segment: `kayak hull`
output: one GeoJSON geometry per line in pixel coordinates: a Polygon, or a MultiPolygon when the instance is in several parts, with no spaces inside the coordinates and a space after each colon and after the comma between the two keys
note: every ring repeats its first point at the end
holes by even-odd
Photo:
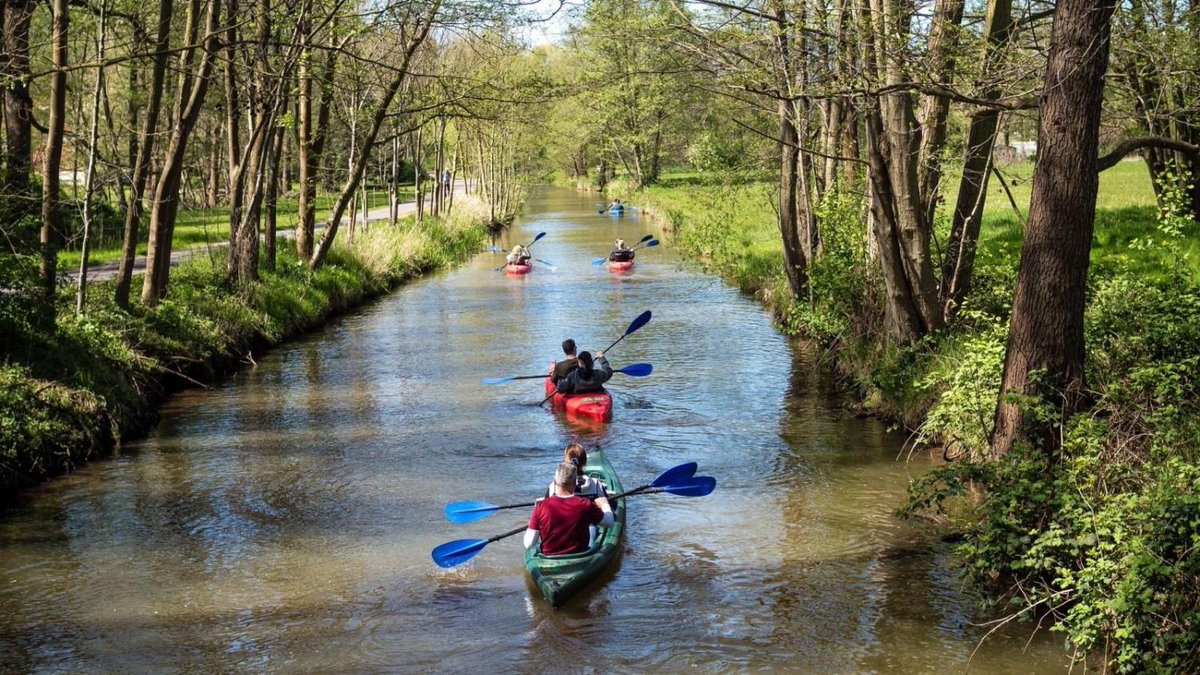
{"type": "MultiPolygon", "coordinates": [[[[588,550],[577,554],[549,557],[541,555],[540,546],[525,550],[526,569],[548,603],[555,608],[560,607],[577,594],[592,581],[602,574],[619,553],[624,531],[626,515],[625,500],[617,500],[613,505],[615,522],[612,527],[599,529],[597,539],[588,550]]],[[[604,483],[608,493],[620,493],[624,489],[604,452],[597,450],[590,453],[584,471],[604,483]]]]}
{"type": "Polygon", "coordinates": [[[551,401],[554,409],[563,411],[570,417],[606,422],[612,420],[613,403],[611,395],[604,389],[598,392],[582,394],[564,394],[556,393],[556,388],[551,378],[546,378],[544,386],[546,396],[553,394],[551,401]]]}
{"type": "Polygon", "coordinates": [[[517,264],[507,264],[505,267],[505,273],[512,275],[524,275],[529,273],[532,269],[532,264],[527,264],[523,265],[517,264]]]}
{"type": "Polygon", "coordinates": [[[634,265],[634,260],[619,262],[609,261],[608,266],[609,271],[615,273],[626,272],[632,269],[634,265]]]}

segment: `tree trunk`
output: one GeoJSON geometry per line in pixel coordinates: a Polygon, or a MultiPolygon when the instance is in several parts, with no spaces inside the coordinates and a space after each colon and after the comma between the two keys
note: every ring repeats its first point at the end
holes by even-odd
{"type": "Polygon", "coordinates": [[[331,84],[336,72],[337,49],[331,49],[327,51],[322,76],[322,90],[315,121],[312,100],[311,51],[301,56],[299,74],[299,133],[298,137],[299,189],[296,235],[296,250],[301,259],[310,260],[313,256],[315,232],[315,220],[318,178],[326,140],[334,88],[331,84]]]}
{"type": "MultiPolygon", "coordinates": [[[[872,212],[888,299],[887,309],[894,337],[903,343],[909,344],[942,325],[942,316],[937,300],[937,288],[930,247],[931,227],[919,187],[919,147],[911,96],[903,90],[895,90],[878,96],[873,107],[866,111],[869,177],[872,183],[872,212]]],[[[864,69],[872,75],[882,76],[885,84],[896,88],[904,79],[901,65],[887,43],[890,27],[906,23],[895,0],[869,0],[869,5],[860,16],[868,35],[864,45],[864,69]]]]}
{"type": "Polygon", "coordinates": [[[1008,337],[1000,398],[996,410],[992,446],[997,457],[1008,453],[1018,440],[1028,440],[1051,452],[1059,444],[1056,425],[1086,405],[1084,319],[1085,295],[1098,187],[1097,164],[1101,112],[1110,41],[1110,23],[1115,7],[1114,0],[1059,0],[1050,35],[1050,49],[1041,99],[1038,135],[1038,161],[1035,166],[1030,216],[1025,232],[1008,337]],[[1025,405],[1008,399],[1011,393],[1038,398],[1060,414],[1053,422],[1029,414],[1025,405]]]}
{"type": "MultiPolygon", "coordinates": [[[[939,196],[942,173],[942,153],[945,147],[950,99],[944,95],[927,95],[922,98],[919,117],[921,136],[919,159],[918,188],[926,209],[926,222],[933,223],[939,196]]],[[[929,38],[929,67],[936,83],[946,86],[952,85],[958,40],[964,9],[964,0],[936,0],[929,38]]]]}
{"type": "Polygon", "coordinates": [[[68,0],[52,0],[52,63],[54,71],[50,78],[50,98],[43,171],[40,242],[42,294],[37,320],[41,330],[52,330],[55,323],[55,304],[57,289],[57,256],[62,238],[59,191],[61,158],[63,149],[66,110],[68,54],[67,50],[69,11],[68,0]]]}
{"type": "Polygon", "coordinates": [[[5,0],[3,11],[4,65],[5,166],[2,195],[11,196],[9,212],[16,215],[33,211],[30,184],[32,168],[32,100],[27,86],[30,78],[29,37],[31,20],[36,4],[30,0],[5,0]]]}
{"type": "MultiPolygon", "coordinates": [[[[191,71],[195,47],[185,50],[180,56],[180,78],[173,118],[172,133],[157,183],[151,215],[146,274],[143,280],[141,299],[145,305],[153,307],[165,296],[169,281],[173,231],[179,207],[179,188],[187,144],[193,130],[206,94],[218,45],[218,28],[221,0],[210,0],[206,19],[201,59],[197,72],[193,75],[191,71]]],[[[186,44],[194,45],[199,37],[200,0],[190,0],[188,10],[186,44]]]]}
{"type": "Polygon", "coordinates": [[[267,270],[274,271],[276,267],[277,207],[281,168],[281,160],[285,135],[284,129],[277,128],[273,130],[270,154],[270,172],[265,199],[265,207],[264,264],[267,270]]]}
{"type": "Polygon", "coordinates": [[[397,225],[398,217],[399,197],[400,163],[399,135],[392,138],[391,149],[391,170],[389,176],[389,225],[394,228],[397,225]]]}
{"type": "Polygon", "coordinates": [[[145,117],[139,136],[137,155],[132,167],[130,207],[125,216],[122,248],[114,296],[116,304],[123,309],[128,309],[134,263],[139,236],[140,222],[143,209],[145,188],[152,158],[165,81],[174,0],[159,0],[159,17],[155,44],[151,79],[145,117]]]}
{"type": "MultiPolygon", "coordinates": [[[[242,106],[239,94],[241,90],[237,78],[236,65],[239,58],[234,47],[238,42],[237,27],[240,20],[238,0],[225,0],[227,4],[227,15],[224,41],[226,45],[223,56],[224,64],[223,72],[225,97],[226,149],[228,167],[227,184],[227,195],[230,227],[229,236],[230,251],[229,264],[231,269],[237,266],[236,223],[241,219],[245,188],[244,155],[247,151],[240,137],[242,106]]],[[[249,99],[253,104],[254,94],[250,91],[249,99]]]]}
{"type": "MultiPolygon", "coordinates": [[[[999,115],[998,110],[984,109],[972,116],[957,199],[952,218],[951,231],[941,269],[940,302],[944,319],[950,320],[969,291],[991,167],[992,155],[999,115]]],[[[983,56],[983,77],[985,82],[993,82],[997,70],[1003,67],[1003,51],[1013,28],[1012,13],[1012,0],[989,0],[984,35],[986,45],[983,56]]],[[[1001,93],[998,86],[991,84],[982,95],[986,99],[998,99],[1001,93]]]]}
{"type": "Polygon", "coordinates": [[[778,102],[778,121],[780,132],[779,148],[781,157],[780,196],[778,221],[783,243],[785,271],[791,293],[797,300],[807,296],[807,260],[802,242],[798,195],[799,187],[799,137],[795,123],[795,103],[785,99],[778,102]]]}
{"type": "Polygon", "coordinates": [[[104,62],[106,50],[106,34],[107,28],[106,1],[102,0],[99,10],[97,48],[97,58],[98,66],[93,94],[89,136],[84,205],[83,210],[83,233],[81,247],[81,259],[78,278],[78,289],[76,301],[76,314],[82,314],[85,310],[88,269],[92,230],[95,187],[95,173],[101,102],[105,84],[105,71],[104,62]]]}

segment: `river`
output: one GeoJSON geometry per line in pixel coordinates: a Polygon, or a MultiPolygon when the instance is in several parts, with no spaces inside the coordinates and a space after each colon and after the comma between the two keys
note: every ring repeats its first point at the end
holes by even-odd
{"type": "Polygon", "coordinates": [[[923,454],[905,462],[904,435],[846,413],[817,357],[791,345],[756,302],[681,260],[665,245],[640,254],[633,272],[621,276],[591,265],[619,235],[632,242],[654,229],[634,212],[622,218],[597,215],[600,199],[565,189],[535,191],[525,215],[499,243],[508,246],[547,231],[532,252],[558,266],[515,279],[495,270],[502,256],[483,253],[461,268],[423,278],[301,340],[282,346],[213,389],[185,391],[169,400],[157,431],[121,454],[30,491],[0,517],[0,669],[7,671],[139,672],[188,671],[602,671],[755,670],[813,672],[1062,672],[1066,663],[1061,640],[1020,623],[1005,626],[981,645],[976,599],[961,585],[948,546],[894,517],[910,480],[932,466],[923,454]],[[607,577],[555,612],[524,576],[519,536],[492,544],[462,569],[442,570],[431,562],[430,549],[448,539],[491,536],[522,524],[527,511],[506,511],[471,525],[450,525],[441,514],[446,502],[471,498],[503,503],[527,501],[545,487],[567,441],[603,447],[627,486],[640,485],[668,467],[691,460],[720,482],[711,497],[644,496],[630,500],[624,552],[607,577]],[[602,349],[648,308],[654,319],[609,352],[614,366],[652,362],[653,376],[614,378],[615,420],[609,425],[578,426],[540,407],[541,381],[484,387],[479,378],[542,373],[568,336],[585,349],[602,349]]]}

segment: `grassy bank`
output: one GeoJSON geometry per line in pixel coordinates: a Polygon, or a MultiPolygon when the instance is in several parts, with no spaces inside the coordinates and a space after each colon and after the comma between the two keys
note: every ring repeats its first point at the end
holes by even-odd
{"type": "MultiPolygon", "coordinates": [[[[1143,164],[1125,161],[1101,176],[1086,322],[1092,410],[1063,424],[1064,449],[1053,456],[1024,447],[999,462],[987,460],[987,440],[998,393],[1024,217],[1028,212],[1030,165],[1007,167],[1016,214],[1004,189],[993,180],[982,230],[975,285],[956,321],[912,347],[895,347],[884,330],[880,282],[867,260],[863,203],[854,195],[820,206],[824,254],[810,269],[812,298],[797,302],[787,293],[775,212],[776,187],[768,181],[732,181],[692,174],[673,174],[662,184],[628,197],[662,219],[674,234],[671,244],[769,305],[785,328],[828,348],[857,406],[904,424],[920,443],[942,447],[957,460],[917,481],[907,511],[965,534],[959,553],[966,575],[1013,617],[1039,618],[1068,636],[1067,648],[1079,656],[1099,654],[1120,672],[1193,671],[1200,668],[1195,636],[1200,633],[1200,342],[1200,225],[1160,216],[1143,164]]],[[[944,215],[939,221],[934,250],[947,239],[944,215]]]]}
{"type": "MultiPolygon", "coordinates": [[[[120,442],[144,433],[156,422],[156,405],[174,389],[210,382],[245,361],[248,354],[322,325],[330,316],[345,311],[422,272],[452,264],[482,249],[486,236],[486,212],[468,200],[458,200],[455,214],[445,222],[428,219],[418,226],[408,218],[395,229],[380,224],[358,233],[352,245],[341,237],[323,268],[312,272],[295,255],[291,247],[280,247],[277,270],[263,273],[260,282],[234,290],[225,283],[223,253],[198,257],[173,271],[169,297],[154,311],[137,306],[127,314],[113,306],[111,283],[93,285],[86,314],[77,317],[64,308],[53,336],[35,330],[0,303],[0,491],[9,496],[18,488],[68,470],[93,457],[110,453],[120,442]]],[[[68,287],[59,306],[73,308],[68,287]]]]}

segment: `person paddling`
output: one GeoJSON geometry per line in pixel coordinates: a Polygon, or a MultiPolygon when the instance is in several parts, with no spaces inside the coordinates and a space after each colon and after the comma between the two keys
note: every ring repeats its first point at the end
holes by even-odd
{"type": "MultiPolygon", "coordinates": [[[[592,499],[605,495],[606,486],[594,477],[583,472],[587,462],[587,454],[583,446],[577,443],[571,443],[565,448],[563,464],[568,464],[576,468],[577,473],[576,494],[580,496],[592,499]]],[[[555,484],[551,483],[547,495],[553,494],[555,484]]]]}
{"type": "Polygon", "coordinates": [[[576,394],[591,393],[601,391],[604,383],[612,377],[613,371],[602,352],[598,352],[594,361],[592,356],[589,352],[585,351],[579,353],[577,361],[578,367],[556,383],[558,393],[567,394],[576,394]]]}
{"type": "Polygon", "coordinates": [[[576,495],[578,472],[571,464],[561,464],[556,470],[554,482],[554,494],[538,502],[534,509],[524,536],[524,547],[529,550],[540,542],[542,555],[551,556],[566,555],[583,552],[588,548],[590,536],[589,527],[594,526],[608,528],[615,524],[615,517],[606,496],[599,496],[594,501],[576,495]]]}
{"type": "Polygon", "coordinates": [[[615,243],[614,250],[610,253],[609,260],[613,262],[625,262],[632,261],[635,255],[634,251],[627,247],[623,239],[618,238],[615,243]]]}
{"type": "Polygon", "coordinates": [[[528,265],[531,257],[525,246],[519,244],[514,246],[511,253],[506,258],[508,264],[524,265],[528,265]]]}
{"type": "Polygon", "coordinates": [[[550,379],[557,385],[559,381],[564,378],[578,367],[576,352],[576,342],[572,339],[568,338],[562,342],[562,349],[566,358],[563,360],[551,364],[548,372],[550,379]]]}

